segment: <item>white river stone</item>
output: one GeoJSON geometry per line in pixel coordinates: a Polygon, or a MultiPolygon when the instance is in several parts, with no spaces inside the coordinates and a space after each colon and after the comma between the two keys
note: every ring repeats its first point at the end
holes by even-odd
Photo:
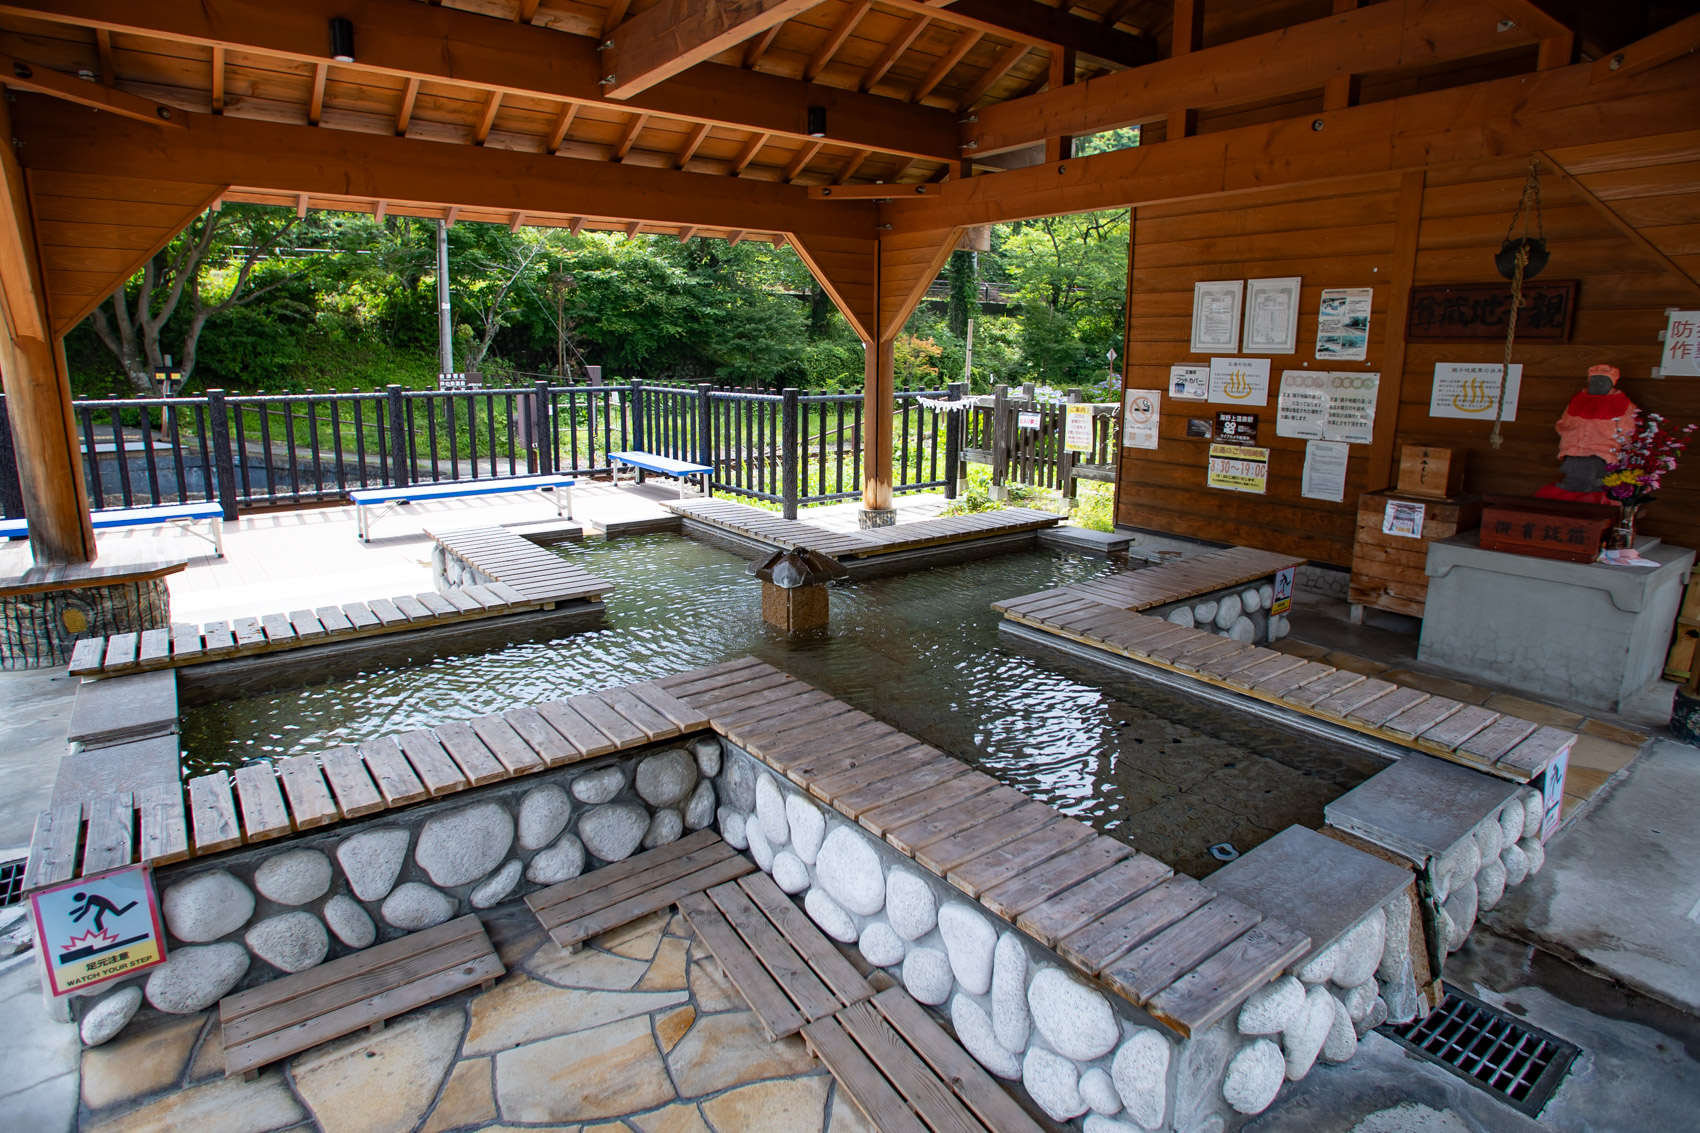
{"type": "Polygon", "coordinates": [[[537,850],[552,843],[566,828],[571,816],[573,807],[571,796],[561,786],[546,783],[529,791],[522,799],[518,815],[518,842],[523,850],[537,850]]]}
{"type": "Polygon", "coordinates": [[[1345,991],[1342,1001],[1351,1021],[1355,1023],[1366,1018],[1373,1003],[1379,992],[1379,986],[1374,982],[1369,982],[1345,991]]]}
{"type": "Polygon", "coordinates": [[[579,819],[577,832],[587,851],[595,857],[605,862],[621,861],[628,857],[638,848],[649,828],[650,816],[642,807],[631,804],[606,804],[591,809],[579,819]]]}
{"type": "Polygon", "coordinates": [[[1333,1003],[1333,1020],[1321,1049],[1321,1057],[1325,1062],[1338,1064],[1348,1061],[1356,1052],[1358,1039],[1354,1024],[1344,1004],[1334,998],[1333,1003]]]}
{"type": "Polygon", "coordinates": [[[261,895],[279,904],[294,906],[306,904],[325,894],[329,889],[333,870],[329,857],[319,850],[299,849],[282,853],[268,859],[259,866],[254,875],[254,885],[261,895]]]}
{"type": "Polygon", "coordinates": [[[816,873],[818,882],[843,907],[853,913],[869,916],[879,912],[884,905],[885,889],[884,872],[877,853],[869,841],[848,825],[838,825],[827,835],[817,856],[816,873]]]}
{"type": "Polygon", "coordinates": [[[1227,629],[1243,615],[1243,608],[1238,595],[1230,594],[1220,599],[1214,619],[1214,623],[1218,629],[1227,629]]]}
{"type": "Polygon", "coordinates": [[[1034,1024],[1048,1045],[1066,1057],[1081,1061],[1095,1060],[1113,1049],[1121,1035],[1111,1008],[1104,996],[1069,977],[1060,968],[1048,967],[1037,972],[1028,988],[1028,1005],[1034,1024]]]}
{"type": "Polygon", "coordinates": [[[1058,1121],[1065,1121],[1084,1113],[1088,1107],[1079,1090],[1078,1069],[1072,1061],[1035,1044],[1027,1051],[1022,1070],[1022,1081],[1031,1097],[1049,1116],[1058,1121]]]}
{"type": "Polygon", "coordinates": [[[86,1047],[98,1046],[114,1038],[133,1017],[141,1003],[143,994],[141,984],[132,984],[100,998],[84,1015],[80,1023],[80,1037],[86,1047]]]}
{"type": "Polygon", "coordinates": [[[1509,873],[1498,856],[1485,861],[1476,878],[1478,890],[1478,908],[1483,911],[1492,909],[1504,895],[1509,873]]]}
{"type": "Polygon", "coordinates": [[[785,809],[792,849],[804,864],[814,865],[825,835],[825,819],[820,809],[812,804],[801,794],[793,793],[785,799],[785,809]]]}
{"type": "Polygon", "coordinates": [[[706,778],[699,782],[686,804],[684,810],[684,824],[686,828],[693,831],[706,828],[713,823],[716,811],[716,797],[713,783],[706,778]]]}
{"type": "Polygon", "coordinates": [[[1259,600],[1262,607],[1266,610],[1273,606],[1274,598],[1274,592],[1272,584],[1264,583],[1258,587],[1259,600]]]}
{"type": "Polygon", "coordinates": [[[1276,1034],[1287,1028],[1297,1019],[1305,1004],[1305,989],[1303,984],[1292,976],[1288,975],[1278,978],[1250,996],[1242,1006],[1237,1019],[1237,1028],[1241,1034],[1250,1036],[1276,1034]]]}
{"type": "Polygon", "coordinates": [[[1248,588],[1239,595],[1242,606],[1242,611],[1247,614],[1257,612],[1262,606],[1260,591],[1255,588],[1248,588]]]}
{"type": "Polygon", "coordinates": [[[299,911],[279,915],[259,921],[249,929],[244,938],[251,952],[272,966],[286,973],[300,972],[323,961],[328,952],[329,940],[323,923],[310,912],[299,911]]]}
{"type": "Polygon", "coordinates": [[[725,806],[718,808],[718,819],[722,837],[735,849],[742,850],[748,848],[748,841],[746,833],[746,814],[725,806]]]}
{"type": "Polygon", "coordinates": [[[579,801],[591,805],[607,803],[619,794],[625,785],[625,773],[619,766],[609,766],[580,775],[571,785],[572,796],[579,801]]]}
{"type": "Polygon", "coordinates": [[[652,807],[672,807],[683,801],[695,785],[698,774],[695,758],[683,749],[673,748],[644,758],[638,763],[634,779],[635,788],[639,796],[652,807]]]}
{"type": "Polygon", "coordinates": [[[722,749],[718,739],[710,736],[698,738],[691,744],[691,751],[696,760],[699,772],[703,777],[712,777],[719,774],[722,766],[722,749]]]}
{"type": "Polygon", "coordinates": [[[945,953],[936,948],[918,946],[910,949],[905,957],[902,968],[902,980],[910,995],[920,1002],[932,1006],[944,1004],[952,992],[952,975],[949,960],[945,953]]]}
{"type": "Polygon", "coordinates": [[[645,832],[641,845],[645,850],[658,848],[676,841],[682,836],[684,828],[683,817],[679,810],[669,807],[656,810],[645,832]]]}
{"type": "Polygon", "coordinates": [[[1454,889],[1443,904],[1443,908],[1452,921],[1453,927],[1449,937],[1447,948],[1448,952],[1455,951],[1462,946],[1474,926],[1478,907],[1478,890],[1473,876],[1468,882],[1454,889]]]}
{"type": "Polygon", "coordinates": [[[1251,618],[1242,616],[1234,620],[1226,631],[1226,636],[1235,641],[1250,645],[1256,641],[1258,634],[1257,626],[1251,618]]]}
{"type": "Polygon", "coordinates": [[[507,809],[496,802],[483,802],[429,819],[421,829],[414,852],[415,861],[435,884],[446,889],[468,884],[489,874],[502,863],[513,843],[515,822],[507,809]]]}
{"type": "Polygon", "coordinates": [[[417,882],[407,882],[397,887],[384,901],[380,910],[382,918],[392,926],[411,932],[434,926],[450,919],[456,911],[456,904],[453,899],[427,885],[417,882]]]}
{"type": "Polygon", "coordinates": [[[1371,979],[1382,957],[1385,939],[1385,915],[1378,907],[1355,926],[1340,940],[1332,978],[1333,982],[1342,987],[1354,987],[1371,979]]]}
{"type": "Polygon", "coordinates": [[[1528,875],[1533,875],[1539,872],[1544,865],[1545,855],[1544,845],[1539,838],[1527,837],[1517,844],[1524,852],[1528,865],[1528,875]]]}
{"type": "Polygon", "coordinates": [[[1336,944],[1322,950],[1315,955],[1300,968],[1297,974],[1300,980],[1307,984],[1317,984],[1326,982],[1332,978],[1339,953],[1339,941],[1336,944]]]}
{"type": "Polygon", "coordinates": [[[247,949],[239,942],[228,941],[208,945],[181,947],[172,950],[167,961],[150,972],[144,989],[148,1002],[161,1011],[174,1014],[191,1014],[206,1010],[234,988],[248,970],[250,959],[247,949]]]}
{"type": "Polygon", "coordinates": [[[748,842],[748,849],[751,857],[762,871],[771,874],[775,853],[767,838],[764,827],[755,816],[750,816],[745,823],[744,832],[748,842]]]}
{"type": "Polygon", "coordinates": [[[856,943],[859,931],[852,917],[843,909],[823,890],[817,886],[808,890],[804,899],[804,909],[815,923],[829,936],[843,943],[856,943]]]}
{"type": "Polygon", "coordinates": [[[1154,1028],[1137,1028],[1118,1051],[1112,1064],[1111,1075],[1127,1116],[1143,1130],[1156,1130],[1163,1126],[1167,1105],[1167,1083],[1171,1049],[1167,1041],[1154,1028]]]}
{"type": "Polygon", "coordinates": [[[1501,853],[1500,860],[1506,872],[1506,887],[1511,888],[1521,884],[1529,875],[1529,860],[1520,843],[1507,846],[1501,853]]]}
{"type": "Polygon", "coordinates": [[[960,1043],[988,1072],[1005,1079],[1016,1080],[1021,1079],[1022,1067],[1019,1055],[1010,1053],[994,1035],[992,1023],[978,1003],[966,995],[958,994],[952,998],[950,1010],[951,1020],[960,1043]]]}
{"type": "Polygon", "coordinates": [[[255,905],[254,893],[245,885],[226,870],[213,870],[172,885],[163,895],[163,913],[166,924],[173,936],[186,943],[200,943],[216,940],[240,928],[252,916],[255,905]]]}
{"type": "Polygon", "coordinates": [[[1320,1052],[1334,1021],[1335,999],[1323,986],[1312,987],[1307,994],[1305,1013],[1297,1023],[1283,1032],[1282,1043],[1285,1055],[1285,1075],[1288,1080],[1298,1081],[1308,1073],[1320,1052]]]}
{"type": "Polygon", "coordinates": [[[1182,606],[1171,610],[1165,619],[1169,622],[1187,628],[1193,628],[1197,624],[1192,608],[1182,606]]]}
{"type": "MultiPolygon", "coordinates": [[[[570,833],[563,833],[552,846],[540,851],[532,857],[525,870],[525,875],[530,882],[543,885],[553,885],[581,876],[586,863],[586,848],[579,838],[570,833]]],[[[474,904],[478,907],[485,907],[478,904],[475,893],[474,904]]]]}
{"type": "Polygon", "coordinates": [[[1219,601],[1212,599],[1197,602],[1192,607],[1192,614],[1196,620],[1195,624],[1199,626],[1210,625],[1213,621],[1219,606],[1219,601]]]}
{"type": "Polygon", "coordinates": [[[788,894],[798,894],[809,888],[811,881],[808,868],[797,855],[788,849],[774,855],[772,873],[775,882],[781,890],[788,894]]]}
{"type": "Polygon", "coordinates": [[[1406,895],[1401,892],[1382,906],[1385,919],[1384,941],[1382,957],[1377,973],[1385,979],[1409,962],[1410,948],[1410,933],[1413,914],[1412,903],[1406,895]]]}
{"type": "Polygon", "coordinates": [[[468,897],[471,907],[480,909],[491,907],[505,900],[517,885],[524,872],[524,866],[517,858],[506,863],[496,872],[473,889],[468,897]]]}
{"type": "Polygon", "coordinates": [[[931,886],[912,872],[894,867],[887,873],[886,916],[895,932],[906,940],[916,940],[932,931],[936,924],[937,898],[931,886]]]}
{"type": "Polygon", "coordinates": [[[330,931],[343,943],[353,949],[361,949],[369,946],[376,940],[376,927],[370,916],[360,904],[349,896],[338,894],[327,901],[323,908],[323,914],[330,931]]]}
{"type": "Polygon", "coordinates": [[[736,808],[747,813],[753,812],[755,807],[755,768],[751,759],[746,757],[728,759],[725,769],[725,777],[729,803],[736,808]]]}
{"type": "Polygon", "coordinates": [[[906,944],[886,923],[877,921],[869,924],[860,935],[859,947],[865,959],[875,967],[886,968],[892,967],[902,962],[907,950],[906,944]]]}
{"type": "Polygon", "coordinates": [[[1222,1088],[1224,1098],[1236,1112],[1250,1116],[1260,1113],[1273,1102],[1284,1080],[1285,1061],[1280,1047],[1271,1039],[1257,1039],[1242,1049],[1230,1060],[1222,1088]]]}
{"type": "Polygon", "coordinates": [[[1501,849],[1522,839],[1525,819],[1524,809],[1519,801],[1514,800],[1503,808],[1498,816],[1501,828],[1501,849]]]}
{"type": "Polygon", "coordinates": [[[950,902],[938,911],[938,927],[956,979],[963,989],[973,995],[985,994],[990,988],[993,964],[993,951],[997,941],[997,931],[987,919],[960,902],[950,902]]]}
{"type": "Polygon", "coordinates": [[[991,990],[993,1031],[998,1041],[1007,1050],[1019,1053],[1026,1048],[1031,1024],[1025,992],[1029,958],[1021,937],[1007,930],[999,938],[995,949],[991,990]]]}
{"type": "Polygon", "coordinates": [[[771,774],[764,773],[757,778],[755,814],[770,845],[777,848],[786,844],[790,838],[788,820],[786,815],[784,794],[771,774]]]}
{"type": "Polygon", "coordinates": [[[1078,1087],[1082,1099],[1093,1112],[1105,1115],[1114,1115],[1122,1110],[1122,1102],[1109,1073],[1100,1067],[1091,1067],[1081,1074],[1078,1087]]]}
{"type": "Polygon", "coordinates": [[[1524,812],[1524,821],[1521,838],[1518,840],[1537,838],[1540,834],[1544,819],[1544,798],[1539,792],[1531,791],[1522,797],[1524,812]]]}
{"type": "Polygon", "coordinates": [[[1504,844],[1503,833],[1497,818],[1490,816],[1477,827],[1473,834],[1478,846],[1481,863],[1497,857],[1504,844]]]}

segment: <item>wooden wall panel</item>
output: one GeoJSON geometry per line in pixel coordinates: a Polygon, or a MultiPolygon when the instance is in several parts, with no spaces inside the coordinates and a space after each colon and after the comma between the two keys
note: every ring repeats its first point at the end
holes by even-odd
{"type": "MultiPolygon", "coordinates": [[[[1387,486],[1400,444],[1437,444],[1466,451],[1470,492],[1526,495],[1557,478],[1557,417],[1596,361],[1620,366],[1630,398],[1677,423],[1700,421],[1700,379],[1652,379],[1667,307],[1700,304],[1700,130],[1631,141],[1556,149],[1543,155],[1542,198],[1552,261],[1541,278],[1580,280],[1577,316],[1569,344],[1518,344],[1513,359],[1525,368],[1517,421],[1504,424],[1502,448],[1490,447],[1488,423],[1429,418],[1428,403],[1436,362],[1500,362],[1503,343],[1403,345],[1389,307],[1399,271],[1399,175],[1228,195],[1137,209],[1132,240],[1126,387],[1164,389],[1170,364],[1208,361],[1188,352],[1192,282],[1296,274],[1304,278],[1297,354],[1272,358],[1271,405],[1260,411],[1259,444],[1271,448],[1270,488],[1266,497],[1216,491],[1203,486],[1207,443],[1183,436],[1187,417],[1209,417],[1227,406],[1164,399],[1160,450],[1123,450],[1116,519],[1124,525],[1305,555],[1317,561],[1349,566],[1357,494],[1387,486]],[[1373,446],[1352,446],[1346,501],[1336,505],[1299,496],[1304,443],[1275,437],[1274,398],[1282,368],[1325,368],[1313,358],[1318,295],[1323,287],[1365,285],[1376,287],[1368,362],[1334,367],[1383,373],[1383,399],[1373,446]]],[[[1521,193],[1529,158],[1525,155],[1408,173],[1423,180],[1409,271],[1414,285],[1497,281],[1492,262],[1521,193]]],[[[1683,546],[1700,546],[1700,445],[1648,513],[1643,530],[1683,546]]]]}

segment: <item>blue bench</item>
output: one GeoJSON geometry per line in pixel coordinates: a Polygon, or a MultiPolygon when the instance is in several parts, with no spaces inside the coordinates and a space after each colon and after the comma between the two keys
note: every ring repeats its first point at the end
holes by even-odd
{"type": "Polygon", "coordinates": [[[571,489],[577,481],[574,477],[562,475],[541,475],[524,477],[407,485],[402,487],[359,489],[348,492],[351,501],[356,507],[359,539],[369,542],[371,526],[379,516],[371,515],[371,509],[382,508],[385,513],[398,505],[421,500],[467,497],[548,489],[553,497],[558,514],[571,518],[571,489]],[[562,490],[566,490],[563,506],[562,490]]]}
{"type": "MultiPolygon", "coordinates": [[[[218,502],[202,502],[92,511],[91,523],[94,530],[149,526],[175,526],[189,534],[205,539],[214,546],[217,557],[224,557],[222,538],[223,508],[218,502]],[[195,529],[196,522],[207,522],[209,534],[195,529]]],[[[0,538],[26,538],[28,534],[27,518],[0,520],[0,538]]]]}
{"type": "Polygon", "coordinates": [[[626,466],[655,474],[677,478],[680,482],[680,499],[684,498],[685,489],[691,477],[700,477],[704,496],[711,495],[710,478],[713,472],[712,466],[685,461],[640,451],[622,451],[609,454],[612,477],[616,488],[619,483],[621,466],[626,466]]]}

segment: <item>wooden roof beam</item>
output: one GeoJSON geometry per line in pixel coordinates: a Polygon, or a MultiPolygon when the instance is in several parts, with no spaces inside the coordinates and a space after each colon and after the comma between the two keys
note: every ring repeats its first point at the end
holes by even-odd
{"type": "Polygon", "coordinates": [[[632,116],[628,121],[615,147],[611,160],[618,162],[622,161],[628,156],[636,141],[638,136],[648,123],[649,115],[640,113],[632,116]]]}
{"type": "Polygon", "coordinates": [[[492,91],[487,95],[486,102],[474,132],[474,144],[482,146],[487,141],[493,125],[495,117],[501,106],[503,99],[502,93],[498,91],[492,91]]]}
{"type": "Polygon", "coordinates": [[[694,235],[696,231],[696,226],[691,225],[687,225],[680,228],[677,235],[679,243],[683,244],[688,242],[694,235]]]}
{"type": "Polygon", "coordinates": [[[862,77],[858,85],[861,92],[870,92],[885,76],[898,59],[930,25],[932,18],[929,14],[917,14],[885,47],[870,68],[862,77]]]}
{"type": "Polygon", "coordinates": [[[824,143],[818,140],[814,140],[803,145],[797,152],[783,170],[781,180],[788,184],[794,182],[803,170],[814,158],[823,147],[824,143]]]}
{"type": "Polygon", "coordinates": [[[805,65],[802,77],[812,82],[825,68],[851,34],[872,5],[872,0],[852,0],[838,21],[830,30],[825,39],[805,65]]]}
{"type": "Polygon", "coordinates": [[[711,128],[705,124],[698,124],[692,128],[687,137],[686,143],[675,157],[674,168],[678,170],[684,170],[695,155],[711,128]]]}
{"type": "Polygon", "coordinates": [[[841,186],[847,184],[870,156],[872,151],[865,149],[858,149],[849,155],[833,184],[841,186]]]}
{"type": "Polygon", "coordinates": [[[635,240],[636,235],[638,235],[641,228],[642,222],[635,220],[627,223],[624,230],[627,241],[635,240]]]}
{"type": "Polygon", "coordinates": [[[745,232],[741,230],[735,230],[727,233],[725,238],[729,248],[735,247],[744,239],[745,232]]]}
{"type": "Polygon", "coordinates": [[[768,141],[770,136],[766,134],[756,134],[751,137],[734,161],[729,171],[731,176],[741,176],[768,141]]]}
{"type": "Polygon", "coordinates": [[[908,101],[918,104],[933,91],[984,37],[984,33],[973,28],[963,29],[951,50],[941,57],[910,94],[908,101]]]}
{"type": "Polygon", "coordinates": [[[939,20],[977,29],[1004,38],[1012,36],[1023,38],[1035,45],[1052,45],[1074,48],[1077,52],[1123,67],[1138,67],[1154,60],[1158,52],[1153,38],[1117,31],[1096,20],[1070,14],[1065,3],[1055,7],[1032,0],[945,0],[943,4],[927,5],[920,0],[884,0],[900,8],[932,11],[939,20]]]}
{"type": "Polygon", "coordinates": [[[958,105],[959,111],[966,111],[986,95],[992,86],[1006,76],[1032,49],[1030,45],[1025,43],[1016,43],[1007,48],[964,95],[958,105]]]}
{"type": "Polygon", "coordinates": [[[559,151],[566,138],[575,119],[579,108],[578,103],[565,103],[558,113],[546,143],[545,152],[553,154],[559,151]]]}
{"type": "Polygon", "coordinates": [[[1616,77],[1629,77],[1700,49],[1700,13],[1683,19],[1592,64],[1591,81],[1596,83],[1616,77]]]}
{"type": "Polygon", "coordinates": [[[104,28],[96,28],[94,31],[100,70],[100,77],[103,85],[112,86],[115,82],[116,76],[110,31],[104,28]]]}
{"type": "Polygon", "coordinates": [[[532,23],[540,4],[540,0],[519,0],[516,10],[515,20],[523,25],[532,23]]]}
{"type": "Polygon", "coordinates": [[[153,125],[181,129],[184,125],[185,113],[112,87],[86,81],[39,64],[34,64],[0,54],[0,83],[12,89],[30,91],[153,125]]]}
{"type": "Polygon", "coordinates": [[[741,62],[742,68],[753,69],[775,40],[784,24],[776,24],[764,32],[748,41],[741,62]]]}
{"type": "Polygon", "coordinates": [[[215,45],[211,50],[210,73],[211,109],[213,114],[222,114],[225,107],[225,47],[215,45]]]}
{"type": "Polygon", "coordinates": [[[1165,119],[1172,112],[1253,101],[1317,88],[1331,77],[1468,57],[1537,41],[1534,32],[1520,26],[1499,32],[1499,11],[1474,0],[1393,0],[1208,48],[981,109],[964,131],[964,145],[981,156],[1017,149],[1055,135],[1082,136],[1124,126],[1165,119]]]}
{"type": "Polygon", "coordinates": [[[394,133],[398,136],[405,136],[407,132],[416,103],[420,87],[420,80],[412,78],[406,81],[397,115],[394,133]]]}
{"type": "MultiPolygon", "coordinates": [[[[289,4],[260,6],[247,0],[0,0],[0,13],[205,47],[218,47],[310,64],[327,62],[327,20],[344,15],[355,23],[358,60],[339,66],[339,74],[371,74],[448,84],[483,92],[500,89],[505,96],[605,105],[599,79],[605,75],[592,38],[404,0],[290,0],[289,4]]],[[[626,101],[629,108],[680,120],[800,140],[808,138],[807,110],[812,104],[827,108],[834,142],[938,160],[954,160],[960,141],[954,113],[766,73],[710,63],[698,65],[626,101]]]]}
{"type": "Polygon", "coordinates": [[[605,91],[610,98],[625,99],[714,56],[815,6],[818,0],[661,0],[618,27],[607,40],[602,56],[605,91]]]}
{"type": "Polygon", "coordinates": [[[324,101],[325,90],[328,78],[328,63],[317,63],[314,69],[308,111],[308,123],[315,126],[321,123],[324,101]]]}
{"type": "Polygon", "coordinates": [[[603,40],[623,23],[629,10],[630,0],[614,0],[607,8],[601,28],[603,40]]]}

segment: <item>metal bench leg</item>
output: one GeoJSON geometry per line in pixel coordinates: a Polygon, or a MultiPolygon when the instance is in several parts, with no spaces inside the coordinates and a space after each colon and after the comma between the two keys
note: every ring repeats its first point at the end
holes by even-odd
{"type": "Polygon", "coordinates": [[[573,520],[573,515],[572,501],[573,497],[573,485],[568,484],[563,489],[565,496],[565,515],[568,520],[573,520]]]}
{"type": "Polygon", "coordinates": [[[225,554],[222,539],[222,517],[210,519],[213,536],[213,540],[217,557],[223,558],[225,554]]]}

